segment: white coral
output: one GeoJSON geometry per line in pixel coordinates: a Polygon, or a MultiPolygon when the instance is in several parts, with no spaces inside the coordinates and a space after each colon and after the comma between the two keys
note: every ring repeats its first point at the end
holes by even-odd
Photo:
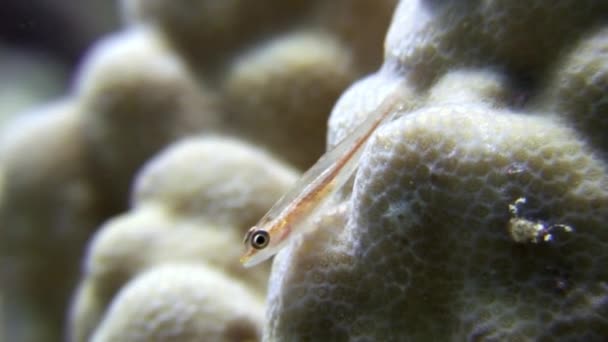
{"type": "MultiPolygon", "coordinates": [[[[157,296],[153,281],[146,281],[125,292],[133,294],[122,296],[122,287],[139,278],[141,273],[169,264],[197,266],[192,278],[179,276],[173,284],[176,288],[170,289],[171,277],[159,276],[173,296],[183,295],[184,303],[197,294],[184,292],[195,287],[198,281],[208,276],[216,280],[199,284],[220,308],[227,305],[230,312],[218,318],[213,312],[190,312],[180,311],[175,320],[186,320],[199,327],[193,330],[184,328],[183,335],[193,339],[205,336],[204,329],[220,329],[204,323],[212,319],[221,321],[217,325],[229,330],[234,319],[238,319],[234,308],[252,318],[253,331],[260,331],[261,312],[269,266],[245,271],[237,260],[243,246],[239,242],[246,231],[273,201],[293,183],[297,172],[266,154],[235,139],[210,137],[185,140],[170,147],[147,164],[138,175],[133,198],[133,209],[106,222],[91,243],[85,263],[85,277],[78,292],[72,312],[72,340],[84,340],[93,332],[103,340],[112,340],[110,336],[125,336],[124,334],[151,334],[162,339],[165,332],[127,331],[120,330],[137,322],[121,321],[125,314],[118,314],[119,318],[114,318],[114,311],[101,315],[109,303],[123,311],[139,310],[163,313],[145,299],[157,296]],[[235,295],[226,282],[232,282],[246,290],[248,299],[240,303],[230,303],[235,295]],[[136,307],[129,308],[132,296],[142,301],[136,307]],[[94,328],[102,317],[108,322],[94,328]],[[224,273],[219,280],[218,270],[224,273]]],[[[167,324],[167,330],[180,329],[176,321],[167,324]]],[[[177,269],[177,274],[185,273],[177,269]]]]}
{"type": "Polygon", "coordinates": [[[261,327],[263,319],[263,303],[259,298],[252,295],[248,288],[235,282],[231,278],[220,272],[196,265],[178,265],[162,266],[142,273],[125,285],[117,295],[91,341],[99,342],[106,341],[200,341],[203,335],[205,340],[222,341],[235,341],[256,340],[261,337],[261,327]]]}
{"type": "MultiPolygon", "coordinates": [[[[550,107],[527,103],[551,87],[568,88],[568,82],[544,83],[545,72],[565,46],[583,46],[571,55],[583,54],[583,78],[591,82],[583,101],[596,101],[597,79],[585,74],[603,75],[603,63],[594,62],[602,54],[596,46],[603,40],[595,36],[592,44],[576,41],[589,30],[596,32],[593,23],[608,10],[603,2],[589,1],[583,9],[575,1],[561,1],[557,4],[443,1],[401,1],[387,37],[385,63],[381,70],[351,87],[340,99],[330,121],[330,145],[349,132],[374,105],[387,97],[398,97],[405,107],[401,117],[379,128],[363,152],[350,196],[348,188],[343,191],[344,203],[318,218],[317,229],[299,239],[278,254],[272,270],[264,340],[492,340],[548,338],[601,340],[608,332],[605,315],[608,275],[604,266],[608,248],[608,171],[599,148],[580,137],[587,132],[547,112],[550,107]],[[517,216],[545,227],[569,227],[570,234],[556,234],[542,244],[516,243],[510,234],[510,204],[523,196],[528,200],[517,216]],[[579,23],[574,30],[547,41],[572,22],[579,23]]],[[[576,108],[586,115],[587,106],[579,104],[576,108]]]]}

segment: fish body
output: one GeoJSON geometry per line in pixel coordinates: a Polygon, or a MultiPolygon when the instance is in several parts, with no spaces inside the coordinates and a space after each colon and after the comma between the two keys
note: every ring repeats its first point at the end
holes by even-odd
{"type": "Polygon", "coordinates": [[[381,103],[378,109],[371,113],[351,134],[346,137],[331,150],[324,154],[295,184],[260,220],[256,225],[249,229],[244,240],[247,249],[239,261],[246,267],[250,267],[260,263],[271,257],[290,242],[295,237],[305,232],[313,226],[309,221],[347,181],[356,170],[363,147],[375,130],[384,122],[393,117],[394,113],[399,112],[396,99],[388,98],[381,103]]]}

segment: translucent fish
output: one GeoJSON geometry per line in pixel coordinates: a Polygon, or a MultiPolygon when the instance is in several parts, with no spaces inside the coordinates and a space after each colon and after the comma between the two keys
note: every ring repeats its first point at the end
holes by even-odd
{"type": "Polygon", "coordinates": [[[249,229],[244,239],[247,250],[240,259],[241,263],[246,267],[250,267],[267,260],[288,244],[295,237],[307,231],[314,226],[309,221],[346,182],[357,168],[359,158],[367,141],[376,129],[384,122],[390,119],[401,109],[397,98],[389,97],[382,102],[378,109],[373,112],[349,135],[331,150],[324,154],[295,184],[260,220],[256,225],[249,229]]]}

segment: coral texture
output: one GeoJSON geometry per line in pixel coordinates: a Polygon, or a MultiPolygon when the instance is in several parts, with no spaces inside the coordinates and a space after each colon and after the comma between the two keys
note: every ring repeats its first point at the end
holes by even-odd
{"type": "Polygon", "coordinates": [[[495,1],[401,1],[387,35],[384,67],[346,90],[331,115],[328,145],[333,146],[386,97],[398,97],[405,107],[398,118],[380,127],[367,146],[352,184],[340,193],[343,201],[316,219],[317,229],[301,237],[276,256],[271,273],[264,340],[374,340],[391,341],[454,340],[570,340],[603,341],[608,335],[608,229],[608,169],[605,156],[605,105],[608,92],[606,74],[606,29],[596,27],[608,14],[608,6],[602,1],[513,2],[495,1]]]}

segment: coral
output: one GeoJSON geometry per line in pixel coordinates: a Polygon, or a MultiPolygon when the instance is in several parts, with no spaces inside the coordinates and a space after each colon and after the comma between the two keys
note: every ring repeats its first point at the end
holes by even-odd
{"type": "Polygon", "coordinates": [[[5,127],[0,145],[0,167],[4,182],[0,212],[1,263],[8,266],[3,268],[3,290],[11,300],[5,304],[11,313],[9,327],[33,326],[21,332],[7,331],[11,339],[40,340],[57,339],[62,326],[71,289],[75,286],[84,244],[104,217],[125,207],[132,175],[141,163],[164,145],[182,136],[197,133],[204,127],[216,125],[213,113],[200,115],[205,103],[205,95],[180,67],[179,59],[163,51],[162,44],[144,30],[132,30],[101,43],[85,67],[74,93],[58,104],[48,104],[30,114],[23,114],[5,127]],[[130,57],[134,63],[122,68],[115,60],[129,61],[130,57]]]}
{"type": "Polygon", "coordinates": [[[586,136],[599,153],[603,154],[605,159],[608,148],[608,138],[605,133],[608,128],[608,92],[608,29],[602,27],[592,32],[568,53],[558,61],[559,64],[548,79],[546,89],[536,100],[538,109],[543,110],[566,119],[569,124],[574,126],[586,136]]]}
{"type": "MultiPolygon", "coordinates": [[[[122,301],[134,296],[143,300],[157,290],[142,279],[141,286],[148,286],[149,292],[122,296],[122,286],[131,288],[130,281],[139,282],[140,273],[168,263],[194,265],[196,271],[192,278],[178,278],[173,281],[177,287],[166,291],[181,291],[179,286],[193,287],[197,278],[214,277],[214,270],[222,270],[224,278],[212,282],[202,290],[225,289],[224,283],[230,280],[246,288],[258,306],[262,306],[268,270],[263,268],[245,271],[237,261],[243,247],[239,242],[247,228],[255,222],[281,193],[291,185],[297,173],[264,153],[240,142],[224,138],[199,138],[182,142],[170,147],[148,163],[137,177],[133,198],[133,207],[129,212],[107,222],[95,237],[88,252],[85,279],[81,286],[72,317],[75,330],[74,340],[85,340],[94,324],[89,321],[97,320],[115,295],[114,306],[123,307],[122,301]]],[[[122,324],[137,324],[124,322],[100,326],[95,334],[125,334],[117,330],[106,331],[103,329],[121,329],[122,324]]],[[[214,295],[220,302],[229,302],[232,294],[223,291],[214,295]]],[[[202,324],[206,319],[204,315],[199,318],[194,317],[177,319],[192,319],[202,324]]],[[[248,312],[261,320],[255,309],[246,307],[248,312]]],[[[137,290],[123,290],[128,292],[145,291],[145,287],[136,286],[137,290]]],[[[196,338],[197,333],[184,331],[196,338]]],[[[154,306],[143,310],[158,310],[154,306]]],[[[229,319],[221,324],[230,324],[229,319]]],[[[113,321],[112,316],[105,319],[113,321]]]]}
{"type": "Polygon", "coordinates": [[[165,145],[181,137],[218,129],[219,116],[213,95],[199,87],[177,57],[170,52],[160,38],[148,30],[136,28],[104,39],[93,48],[79,74],[76,90],[82,105],[83,129],[91,160],[93,176],[103,188],[108,189],[108,203],[124,204],[117,208],[123,208],[127,198],[133,174],[144,162],[165,145]]]}
{"type": "MultiPolygon", "coordinates": [[[[2,311],[9,312],[0,324],[9,327],[6,340],[60,340],[61,320],[81,264],[86,266],[71,307],[67,334],[75,341],[110,333],[121,337],[120,326],[106,313],[109,307],[122,308],[122,288],[138,281],[139,275],[167,262],[192,264],[202,271],[220,270],[226,278],[238,283],[260,302],[265,290],[267,271],[243,272],[237,262],[243,230],[253,223],[287,187],[296,172],[276,160],[286,161],[296,168],[305,169],[322,153],[327,118],[333,103],[346,86],[379,64],[382,57],[381,43],[396,0],[382,0],[371,5],[366,1],[265,1],[265,5],[243,1],[148,1],[127,0],[121,1],[126,28],[100,40],[86,53],[62,108],[40,106],[42,113],[28,125],[10,125],[2,134],[0,164],[0,210],[1,264],[28,265],[28,272],[2,268],[11,281],[2,281],[2,311]],[[272,158],[252,147],[230,147],[201,161],[198,148],[185,143],[166,168],[160,155],[137,177],[137,170],[165,147],[183,138],[209,136],[234,136],[272,152],[272,158]],[[366,31],[353,30],[352,22],[365,20],[366,31]],[[84,240],[99,229],[85,254],[84,240]],[[213,164],[232,161],[225,169],[213,169],[213,164]],[[51,281],[40,281],[51,273],[57,276],[51,281]],[[183,179],[201,179],[197,186],[183,179]],[[219,173],[198,175],[203,170],[219,173]],[[154,242],[158,248],[152,248],[145,242],[154,242]],[[259,161],[251,161],[249,153],[259,161]]],[[[257,313],[252,313],[255,335],[259,334],[261,322],[257,313]]],[[[238,313],[227,306],[218,298],[218,311],[238,313]]],[[[232,142],[212,146],[234,146],[232,142]]]]}
{"type": "Polygon", "coordinates": [[[123,4],[124,14],[130,23],[151,25],[184,60],[202,82],[220,88],[229,131],[260,145],[302,169],[311,165],[322,153],[327,117],[333,103],[343,89],[359,77],[378,65],[381,58],[381,42],[395,4],[394,0],[377,1],[372,7],[367,1],[335,1],[330,4],[322,1],[285,1],[267,0],[253,4],[248,1],[217,2],[208,0],[186,1],[162,0],[157,1],[125,0],[123,4]],[[366,23],[365,33],[353,32],[351,23],[360,19],[366,23]]]}
{"type": "Polygon", "coordinates": [[[230,56],[234,54],[235,50],[241,49],[244,42],[254,42],[270,32],[283,32],[306,13],[309,7],[306,1],[301,0],[288,2],[273,0],[266,0],[261,3],[253,3],[246,1],[234,1],[218,3],[214,1],[203,0],[189,1],[167,1],[123,0],[123,6],[125,15],[128,21],[137,23],[141,22],[150,23],[157,27],[162,34],[173,47],[198,73],[206,75],[214,75],[230,56]]]}
{"type": "Polygon", "coordinates": [[[234,340],[253,339],[284,340],[370,339],[375,340],[599,340],[608,335],[606,252],[608,188],[605,128],[606,62],[606,3],[600,0],[540,2],[403,0],[396,9],[385,43],[384,63],[378,71],[351,85],[338,100],[329,120],[326,146],[331,149],[387,97],[396,97],[403,104],[400,116],[378,129],[364,151],[358,171],[325,213],[311,220],[318,228],[296,240],[275,258],[266,292],[269,263],[246,271],[238,263],[242,235],[293,182],[299,170],[307,167],[322,152],[328,112],[343,89],[375,67],[382,59],[381,41],[396,1],[230,1],[122,0],[126,29],[97,43],[87,55],[72,90],[60,104],[48,106],[8,126],[0,140],[0,258],[2,277],[0,292],[0,333],[21,340],[58,340],[61,318],[80,263],[85,266],[69,312],[69,340],[234,340]],[[96,231],[83,258],[83,244],[96,231]]]}
{"type": "Polygon", "coordinates": [[[87,177],[87,166],[84,162],[86,153],[80,132],[79,106],[71,101],[64,100],[20,117],[8,125],[0,141],[0,173],[2,177],[0,216],[0,274],[6,323],[6,334],[17,340],[42,340],[57,334],[56,330],[61,326],[70,289],[78,278],[74,269],[80,259],[82,246],[101,217],[96,189],[87,177]],[[30,328],[19,332],[20,322],[28,322],[30,328]]]}
{"type": "Polygon", "coordinates": [[[401,1],[396,10],[393,22],[387,35],[385,52],[386,60],[397,60],[400,68],[405,72],[404,76],[412,81],[412,86],[424,89],[429,86],[449,68],[495,65],[510,71],[512,76],[523,80],[540,77],[552,61],[566,48],[596,25],[602,22],[608,7],[605,2],[594,0],[586,0],[582,2],[564,1],[548,6],[542,1],[505,3],[501,1],[401,1]]]}
{"type": "Polygon", "coordinates": [[[140,275],[125,286],[116,297],[116,301],[108,310],[106,317],[90,341],[149,341],[153,340],[200,341],[202,336],[205,340],[224,341],[252,341],[260,339],[264,307],[260,299],[252,295],[250,291],[222,273],[204,267],[178,264],[157,267],[140,275]]]}
{"type": "Polygon", "coordinates": [[[338,40],[328,34],[303,33],[299,32],[261,46],[255,51],[240,57],[229,70],[223,86],[229,106],[230,118],[232,129],[256,143],[267,147],[280,156],[290,156],[289,161],[302,167],[312,164],[324,147],[325,130],[318,128],[326,126],[328,109],[343,90],[356,76],[356,70],[352,64],[348,50],[341,46],[338,40]],[[265,89],[266,91],[255,96],[249,96],[251,89],[265,89]],[[275,131],[277,126],[282,127],[287,134],[275,131]]]}
{"type": "Polygon", "coordinates": [[[352,57],[361,70],[369,70],[376,67],[381,55],[381,43],[396,3],[396,0],[387,0],[377,1],[372,4],[365,0],[347,1],[343,0],[330,2],[297,0],[288,2],[277,0],[264,0],[254,3],[243,0],[218,3],[210,0],[181,1],[161,0],[124,0],[122,3],[124,15],[127,21],[133,23],[145,23],[156,27],[171,45],[187,62],[195,72],[203,78],[214,77],[221,73],[226,60],[242,52],[243,46],[254,45],[261,40],[273,35],[280,36],[286,32],[305,31],[313,31],[329,33],[353,50],[352,57]],[[353,23],[365,23],[366,29],[361,31],[353,23]]]}
{"type": "Polygon", "coordinates": [[[328,146],[334,146],[386,97],[398,97],[404,108],[399,118],[380,127],[365,149],[351,187],[343,189],[340,202],[316,219],[316,228],[281,251],[275,259],[271,273],[264,340],[272,340],[546,340],[577,340],[602,341],[608,334],[608,274],[605,267],[608,257],[608,169],[604,158],[606,151],[602,133],[605,96],[605,29],[595,27],[608,13],[605,3],[600,1],[514,4],[510,2],[444,1],[401,1],[387,35],[384,65],[378,72],[357,82],[340,97],[329,122],[328,146]]]}

